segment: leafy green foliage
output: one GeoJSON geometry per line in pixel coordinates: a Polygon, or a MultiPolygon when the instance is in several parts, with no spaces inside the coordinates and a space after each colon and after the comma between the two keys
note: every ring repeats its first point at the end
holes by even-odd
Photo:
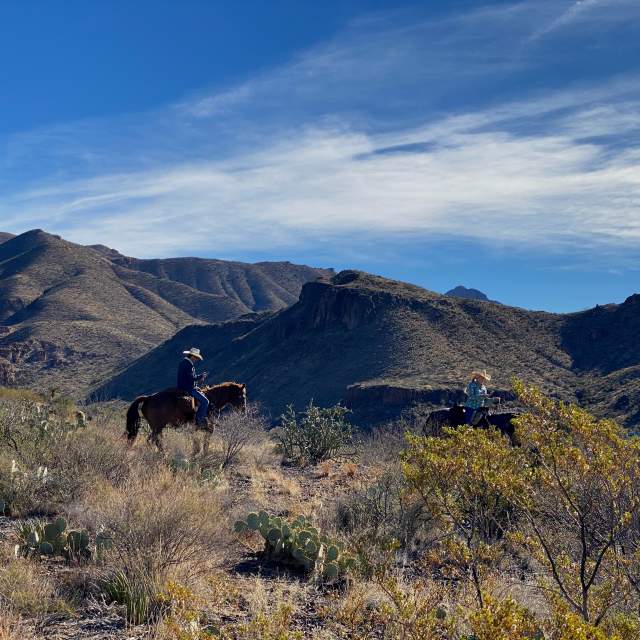
{"type": "Polygon", "coordinates": [[[521,493],[528,474],[524,458],[520,452],[509,446],[499,432],[466,427],[458,429],[444,429],[445,438],[408,436],[409,448],[403,456],[403,469],[411,490],[422,498],[442,530],[440,542],[429,556],[440,572],[453,578],[470,580],[475,588],[479,606],[483,606],[483,584],[486,574],[499,563],[505,555],[505,535],[514,525],[516,514],[513,504],[515,498],[521,493]]]}
{"type": "Polygon", "coordinates": [[[339,404],[328,408],[317,407],[311,402],[305,411],[298,414],[291,405],[281,417],[281,427],[274,431],[274,435],[278,444],[279,449],[287,459],[297,464],[313,464],[336,457],[352,444],[352,427],[346,418],[349,410],[339,404]]]}
{"type": "Polygon", "coordinates": [[[238,520],[235,525],[235,531],[240,534],[250,531],[256,531],[263,537],[265,544],[263,555],[270,560],[300,567],[322,580],[333,580],[345,574],[355,566],[355,557],[347,551],[343,542],[323,534],[302,515],[293,520],[286,520],[280,517],[271,515],[264,511],[248,513],[246,520],[238,520]]]}

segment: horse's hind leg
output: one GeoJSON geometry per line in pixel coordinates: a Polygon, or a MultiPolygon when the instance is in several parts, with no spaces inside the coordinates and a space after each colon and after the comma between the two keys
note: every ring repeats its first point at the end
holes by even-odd
{"type": "Polygon", "coordinates": [[[163,423],[162,425],[155,423],[150,423],[150,434],[148,438],[149,442],[155,445],[160,452],[163,452],[163,448],[161,438],[161,434],[163,429],[165,425],[163,423]]]}

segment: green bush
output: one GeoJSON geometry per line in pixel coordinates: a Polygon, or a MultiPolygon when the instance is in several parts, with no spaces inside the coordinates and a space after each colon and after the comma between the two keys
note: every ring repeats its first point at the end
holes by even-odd
{"type": "Polygon", "coordinates": [[[348,446],[353,442],[352,427],[346,418],[349,410],[339,404],[328,408],[316,407],[311,401],[306,410],[298,415],[292,406],[288,407],[286,413],[281,416],[281,426],[273,432],[278,445],[279,450],[289,461],[299,464],[315,464],[322,461],[334,458],[345,451],[348,446]]]}
{"type": "Polygon", "coordinates": [[[115,484],[126,482],[128,474],[127,460],[122,454],[122,445],[118,436],[95,424],[83,427],[79,420],[62,415],[54,405],[33,403],[20,400],[4,400],[0,398],[0,511],[16,516],[34,514],[56,514],[66,505],[94,487],[96,478],[106,479],[115,484]]]}

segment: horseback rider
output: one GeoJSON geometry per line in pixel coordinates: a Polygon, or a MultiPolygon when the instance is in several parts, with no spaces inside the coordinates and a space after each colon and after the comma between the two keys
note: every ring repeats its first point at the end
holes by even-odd
{"type": "Polygon", "coordinates": [[[476,371],[472,372],[472,380],[467,386],[465,390],[467,397],[465,404],[465,413],[466,423],[472,425],[476,411],[486,405],[489,398],[486,383],[491,381],[491,377],[486,370],[480,371],[476,371]]]}
{"type": "Polygon", "coordinates": [[[206,371],[196,376],[195,366],[195,362],[204,360],[198,348],[193,347],[183,353],[184,357],[179,364],[177,378],[177,388],[182,391],[188,394],[197,400],[198,406],[196,416],[196,424],[199,426],[206,426],[207,420],[209,401],[204,393],[198,388],[197,383],[203,381],[207,375],[206,371]]]}

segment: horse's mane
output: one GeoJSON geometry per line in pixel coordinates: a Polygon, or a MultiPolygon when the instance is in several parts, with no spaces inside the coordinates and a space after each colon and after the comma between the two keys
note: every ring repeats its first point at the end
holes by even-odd
{"type": "Polygon", "coordinates": [[[204,393],[213,389],[219,389],[233,387],[242,387],[245,385],[235,382],[228,381],[218,384],[205,386],[201,389],[204,393]]]}

